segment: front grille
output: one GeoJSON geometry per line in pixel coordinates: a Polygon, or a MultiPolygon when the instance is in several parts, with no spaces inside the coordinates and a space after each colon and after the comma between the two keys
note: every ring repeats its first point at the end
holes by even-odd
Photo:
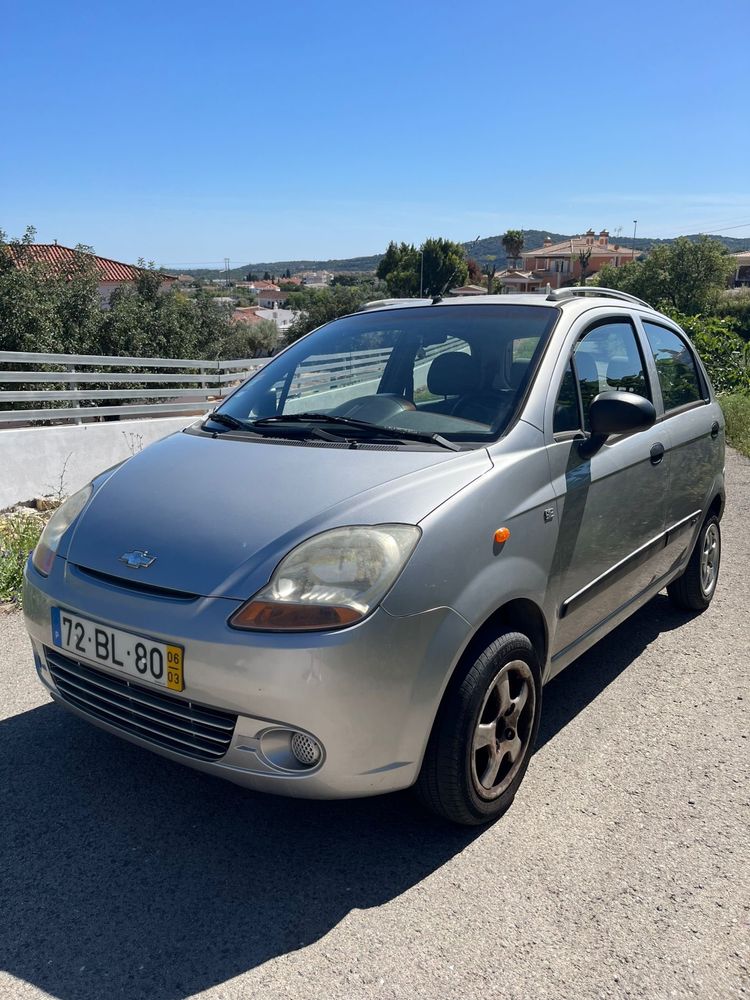
{"type": "Polygon", "coordinates": [[[197,705],[188,700],[153,691],[126,679],[108,674],[72,659],[56,650],[45,648],[47,665],[62,699],[85,714],[108,724],[123,732],[185,756],[201,760],[219,760],[228,750],[237,719],[236,715],[197,705]]]}

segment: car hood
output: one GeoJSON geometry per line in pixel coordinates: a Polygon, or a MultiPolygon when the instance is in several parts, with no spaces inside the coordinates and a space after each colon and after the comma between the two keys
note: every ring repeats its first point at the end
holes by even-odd
{"type": "Polygon", "coordinates": [[[279,560],[300,541],[328,528],[351,524],[396,522],[415,523],[492,467],[485,449],[462,452],[377,448],[322,447],[182,433],[158,441],[114,470],[97,490],[59,553],[79,567],[141,585],[197,595],[246,599],[266,582],[279,560]],[[155,559],[148,568],[130,569],[121,558],[132,551],[146,552],[155,559]]]}

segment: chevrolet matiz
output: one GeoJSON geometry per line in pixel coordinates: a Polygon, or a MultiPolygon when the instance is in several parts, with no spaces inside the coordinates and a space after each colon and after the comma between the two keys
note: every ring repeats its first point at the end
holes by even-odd
{"type": "Polygon", "coordinates": [[[326,324],[283,350],[202,419],[100,475],[55,511],[25,569],[24,609],[39,678],[57,703],[110,732],[177,761],[257,790],[300,797],[331,798],[375,795],[413,786],[432,810],[457,823],[479,824],[497,818],[510,805],[527,769],[539,726],[543,685],[665,587],[678,606],[701,612],[713,598],[718,576],[724,489],[724,423],[706,372],[684,331],[644,302],[606,289],[583,288],[538,294],[384,302],[326,324]]]}

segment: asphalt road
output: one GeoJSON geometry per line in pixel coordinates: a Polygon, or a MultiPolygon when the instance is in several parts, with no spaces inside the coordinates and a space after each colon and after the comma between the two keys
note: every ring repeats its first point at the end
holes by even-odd
{"type": "Polygon", "coordinates": [[[256,795],[174,765],[89,727],[51,704],[36,682],[20,615],[0,616],[0,998],[114,998],[394,998],[543,1000],[547,998],[732,998],[750,995],[750,874],[748,705],[750,700],[750,462],[731,452],[727,462],[729,501],[723,526],[725,547],[719,590],[710,610],[697,618],[677,613],[662,594],[547,687],[539,747],[512,810],[492,828],[480,832],[446,828],[423,814],[407,795],[345,803],[307,803],[256,795]]]}

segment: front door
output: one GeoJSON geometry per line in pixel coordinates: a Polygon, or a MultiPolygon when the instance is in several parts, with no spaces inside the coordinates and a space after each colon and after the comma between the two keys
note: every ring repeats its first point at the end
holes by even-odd
{"type": "Polygon", "coordinates": [[[659,424],[642,431],[611,437],[590,456],[580,451],[588,426],[588,410],[597,393],[607,390],[632,391],[651,399],[651,387],[636,331],[630,318],[617,316],[594,322],[579,337],[556,399],[552,441],[548,449],[560,520],[551,584],[557,594],[557,620],[552,659],[569,660],[577,645],[597,631],[610,617],[636,599],[667,570],[663,538],[670,459],[659,424]]]}

